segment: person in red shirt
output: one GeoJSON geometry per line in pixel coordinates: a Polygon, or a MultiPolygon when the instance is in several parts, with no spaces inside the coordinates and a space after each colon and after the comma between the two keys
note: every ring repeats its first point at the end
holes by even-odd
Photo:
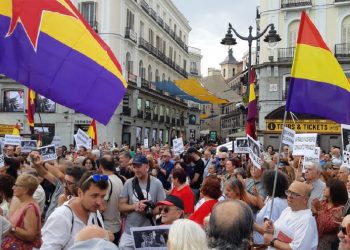
{"type": "Polygon", "coordinates": [[[186,217],[187,217],[194,212],[194,195],[191,189],[187,183],[186,182],[186,172],[181,168],[176,168],[178,169],[174,169],[172,174],[173,184],[174,186],[170,194],[178,197],[183,201],[184,205],[185,218],[186,217]]]}
{"type": "Polygon", "coordinates": [[[194,221],[203,226],[204,226],[204,218],[210,214],[213,208],[222,194],[221,187],[221,182],[219,178],[215,176],[210,176],[206,177],[203,183],[200,191],[201,193],[203,203],[200,206],[189,218],[189,219],[194,221]]]}

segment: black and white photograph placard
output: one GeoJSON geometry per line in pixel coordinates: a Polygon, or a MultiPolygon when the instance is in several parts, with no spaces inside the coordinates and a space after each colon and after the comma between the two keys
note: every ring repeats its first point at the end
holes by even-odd
{"type": "Polygon", "coordinates": [[[139,250],[165,250],[167,249],[167,245],[168,235],[170,227],[169,225],[163,225],[159,226],[155,226],[131,228],[131,233],[133,238],[134,244],[134,249],[139,250]]]}
{"type": "Polygon", "coordinates": [[[39,151],[42,156],[44,161],[46,162],[47,161],[56,160],[57,158],[56,150],[55,149],[55,145],[51,144],[53,145],[50,145],[38,148],[39,151]]]}

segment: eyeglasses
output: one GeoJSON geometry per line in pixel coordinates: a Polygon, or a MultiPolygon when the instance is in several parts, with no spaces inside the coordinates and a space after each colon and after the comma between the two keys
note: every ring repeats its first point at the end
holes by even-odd
{"type": "Polygon", "coordinates": [[[299,194],[289,190],[286,190],[285,192],[286,196],[290,196],[289,195],[294,198],[300,197],[304,195],[299,194]]]}
{"type": "Polygon", "coordinates": [[[219,158],[220,161],[222,161],[226,160],[226,158],[219,158]]]}
{"type": "Polygon", "coordinates": [[[345,226],[344,228],[341,224],[339,227],[339,232],[341,232],[345,235],[347,235],[347,231],[345,226]]]}
{"type": "Polygon", "coordinates": [[[162,212],[167,213],[171,210],[179,210],[179,209],[175,207],[176,208],[171,208],[166,206],[164,207],[160,207],[159,210],[160,212],[164,211],[162,212]]]}
{"type": "Polygon", "coordinates": [[[92,179],[94,183],[97,183],[101,181],[106,181],[108,180],[108,176],[107,175],[103,175],[95,174],[93,175],[92,175],[83,182],[82,185],[83,185],[91,179],[92,179]]]}

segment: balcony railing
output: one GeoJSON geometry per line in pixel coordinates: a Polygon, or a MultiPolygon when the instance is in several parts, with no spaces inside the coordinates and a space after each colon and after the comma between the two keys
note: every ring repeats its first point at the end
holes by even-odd
{"type": "Polygon", "coordinates": [[[350,43],[343,43],[339,44],[336,44],[335,47],[335,56],[338,58],[345,58],[343,57],[348,58],[350,58],[350,43]]]}
{"type": "Polygon", "coordinates": [[[198,75],[198,69],[191,68],[190,70],[190,74],[194,75],[198,75]]]}
{"type": "Polygon", "coordinates": [[[281,3],[281,8],[293,8],[297,7],[312,6],[312,1],[310,0],[282,0],[281,3]]]}
{"type": "Polygon", "coordinates": [[[168,116],[166,116],[166,123],[170,123],[170,117],[168,116]]]}
{"type": "Polygon", "coordinates": [[[160,116],[159,122],[161,123],[164,122],[164,116],[160,116]]]}
{"type": "Polygon", "coordinates": [[[162,27],[164,27],[164,23],[163,19],[159,16],[157,18],[157,23],[162,27]]]}
{"type": "Polygon", "coordinates": [[[292,61],[294,56],[295,48],[296,47],[291,47],[287,48],[279,48],[278,51],[278,61],[292,61]]]}
{"type": "Polygon", "coordinates": [[[146,79],[141,79],[141,88],[149,89],[150,85],[149,81],[145,80],[146,79]]]}
{"type": "Polygon", "coordinates": [[[176,125],[179,126],[180,126],[180,119],[177,119],[176,121],[176,125]]]}
{"type": "Polygon", "coordinates": [[[335,0],[335,3],[340,3],[349,2],[350,4],[350,0],[335,0]]]}
{"type": "Polygon", "coordinates": [[[151,112],[146,112],[145,115],[145,119],[147,120],[151,120],[151,112]]]}
{"type": "Polygon", "coordinates": [[[148,14],[149,12],[149,7],[148,3],[144,0],[141,0],[141,5],[142,9],[144,9],[148,14]]]}
{"type": "Polygon", "coordinates": [[[150,15],[156,22],[157,20],[157,15],[156,11],[151,8],[149,9],[150,11],[150,15]]]}
{"type": "Polygon", "coordinates": [[[139,40],[139,47],[143,48],[147,51],[149,51],[149,44],[144,38],[140,37],[139,40]]]}
{"type": "Polygon", "coordinates": [[[173,126],[175,125],[176,121],[176,119],[174,118],[172,118],[171,123],[173,126]]]}
{"type": "Polygon", "coordinates": [[[143,120],[143,111],[141,110],[137,110],[137,116],[138,118],[142,118],[143,120]]]}
{"type": "Polygon", "coordinates": [[[134,42],[137,43],[137,36],[136,32],[134,32],[131,28],[127,27],[126,26],[125,37],[126,38],[128,38],[134,42]]]}
{"type": "Polygon", "coordinates": [[[158,121],[158,114],[153,114],[153,119],[154,121],[158,121]]]}
{"type": "Polygon", "coordinates": [[[131,108],[127,106],[123,106],[122,115],[126,116],[130,116],[131,114],[131,108]]]}

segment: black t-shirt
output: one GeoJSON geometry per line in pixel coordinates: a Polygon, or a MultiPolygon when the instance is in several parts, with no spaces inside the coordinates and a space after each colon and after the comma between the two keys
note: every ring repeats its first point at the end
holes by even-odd
{"type": "Polygon", "coordinates": [[[204,163],[202,159],[200,159],[194,162],[195,165],[192,172],[191,176],[191,180],[193,179],[196,173],[198,173],[200,175],[197,181],[197,182],[191,184],[190,187],[195,189],[199,189],[201,184],[203,180],[204,167],[204,163]]]}

